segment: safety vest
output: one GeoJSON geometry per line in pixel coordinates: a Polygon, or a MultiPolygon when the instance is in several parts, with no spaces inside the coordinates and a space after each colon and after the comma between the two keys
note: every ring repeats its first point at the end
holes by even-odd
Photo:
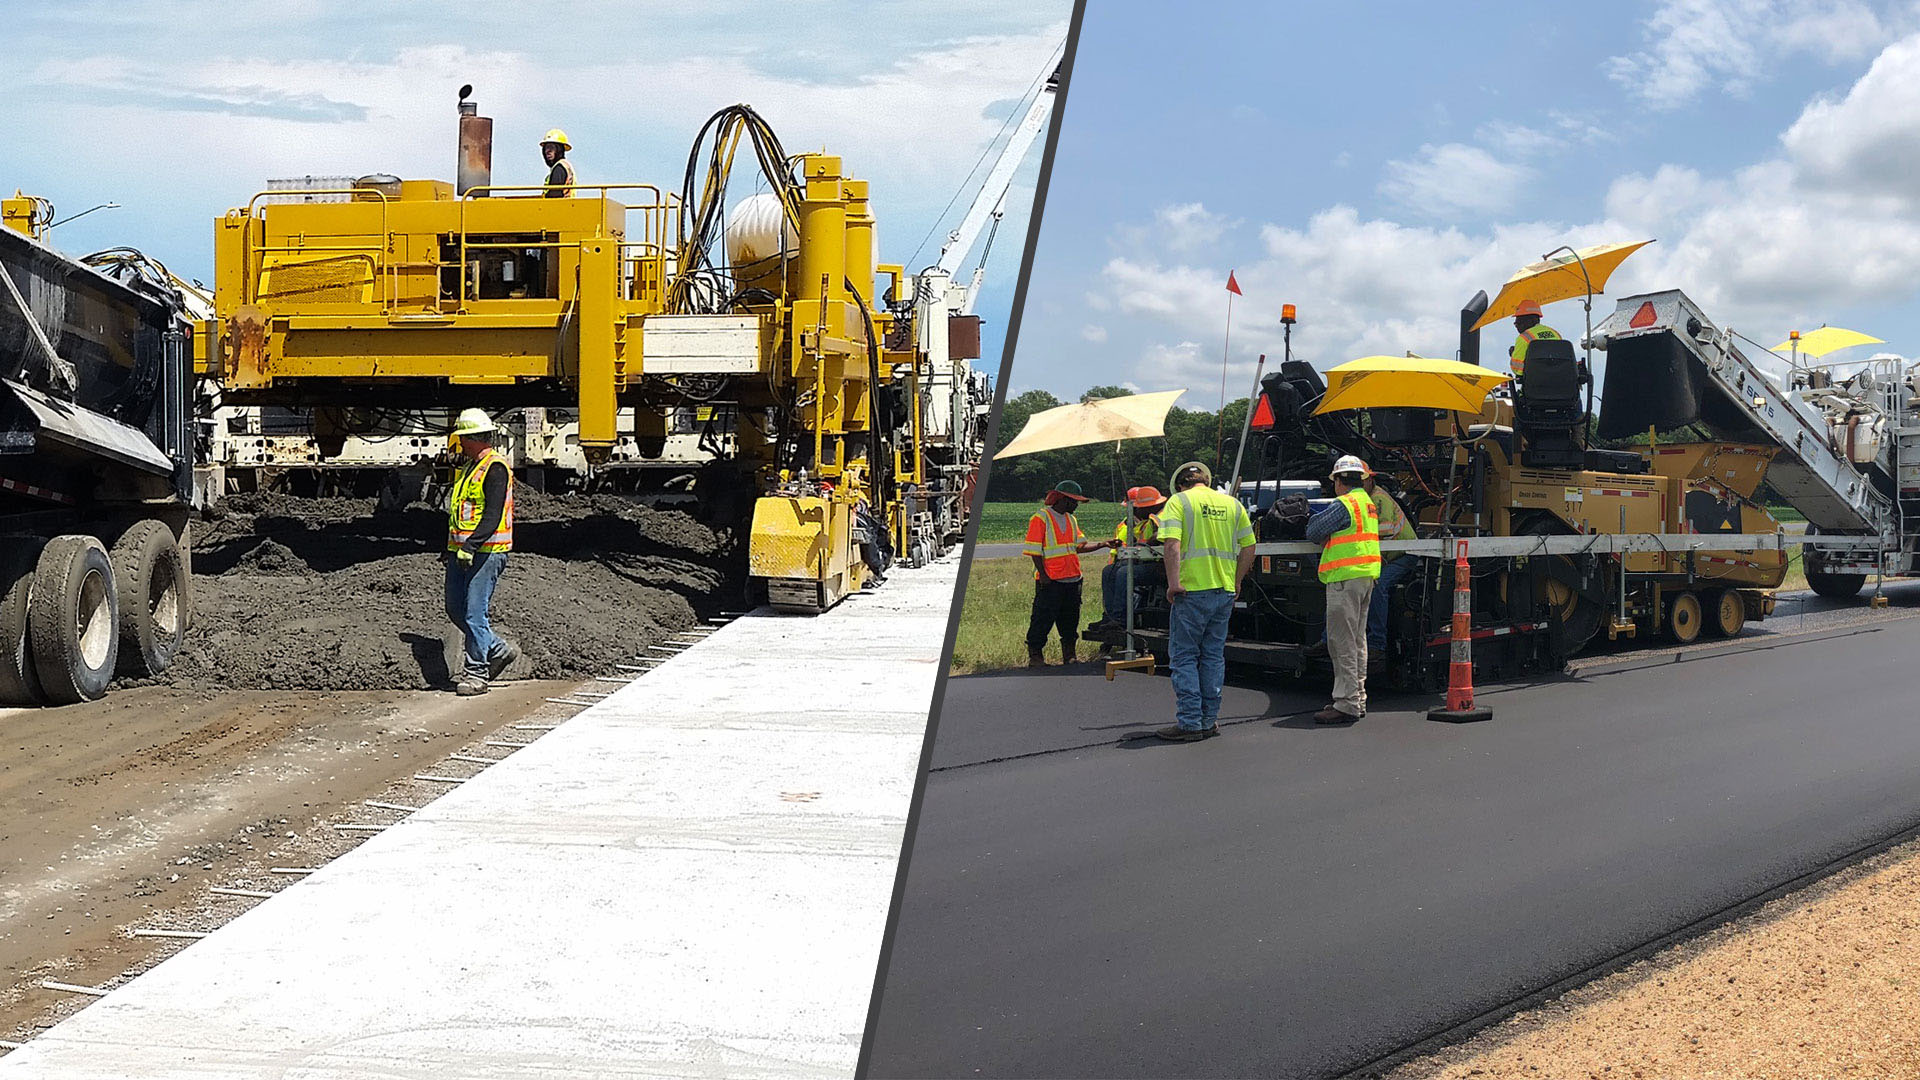
{"type": "Polygon", "coordinates": [[[1347,508],[1350,518],[1349,525],[1327,541],[1319,563],[1319,580],[1326,584],[1358,578],[1376,578],[1380,576],[1382,563],[1379,542],[1379,508],[1363,489],[1356,488],[1339,497],[1341,503],[1347,508]]]}
{"type": "MultiPolygon", "coordinates": [[[[1044,578],[1057,581],[1078,580],[1081,576],[1081,568],[1075,542],[1083,536],[1073,515],[1059,513],[1049,507],[1030,518],[1027,543],[1023,553],[1030,556],[1037,555],[1042,557],[1045,570],[1044,578]],[[1041,534],[1037,542],[1033,536],[1035,530],[1041,534]]],[[[1035,580],[1043,580],[1043,574],[1036,569],[1035,580]]]]}
{"type": "Polygon", "coordinates": [[[1562,337],[1550,327],[1541,324],[1537,325],[1519,333],[1515,344],[1510,351],[1512,375],[1517,378],[1523,376],[1526,354],[1530,343],[1536,340],[1558,340],[1562,337]]]}
{"type": "Polygon", "coordinates": [[[513,480],[510,465],[498,449],[490,448],[471,465],[456,473],[450,496],[448,550],[453,551],[463,546],[485,514],[484,480],[490,467],[497,462],[508,471],[505,502],[497,529],[491,536],[478,545],[478,550],[484,552],[502,552],[511,551],[514,515],[513,480]]]}
{"type": "MultiPolygon", "coordinates": [[[[1156,539],[1158,534],[1159,514],[1153,514],[1135,526],[1133,541],[1134,545],[1145,545],[1156,539]]],[[[1126,533],[1129,519],[1122,519],[1116,526],[1115,539],[1125,543],[1127,539],[1126,533]]],[[[1138,555],[1141,560],[1158,560],[1161,556],[1156,551],[1138,555]]],[[[1119,550],[1111,550],[1109,554],[1109,564],[1118,563],[1119,550]]]]}
{"type": "Polygon", "coordinates": [[[576,182],[576,174],[570,161],[563,157],[556,161],[549,174],[546,185],[548,190],[544,193],[549,197],[569,197],[576,182]]]}
{"type": "MultiPolygon", "coordinates": [[[[1371,495],[1379,514],[1379,537],[1384,540],[1401,540],[1417,538],[1417,532],[1397,502],[1383,487],[1377,487],[1371,495]]],[[[1390,563],[1405,553],[1383,554],[1383,563],[1390,563]]]]}
{"type": "Polygon", "coordinates": [[[1174,495],[1160,514],[1159,535],[1164,542],[1180,542],[1179,583],[1186,591],[1231,590],[1235,585],[1238,552],[1254,543],[1253,528],[1245,508],[1237,500],[1206,486],[1193,486],[1174,495]]]}

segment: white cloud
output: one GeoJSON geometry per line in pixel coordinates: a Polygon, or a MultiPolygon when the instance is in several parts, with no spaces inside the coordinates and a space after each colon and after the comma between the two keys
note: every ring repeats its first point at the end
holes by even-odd
{"type": "Polygon", "coordinates": [[[1108,338],[1108,332],[1104,326],[1089,324],[1082,327],[1080,334],[1082,339],[1092,343],[1104,343],[1108,338]]]}
{"type": "MultiPolygon", "coordinates": [[[[1235,305],[1232,341],[1236,366],[1279,348],[1278,304],[1297,303],[1301,320],[1294,333],[1296,353],[1323,366],[1371,353],[1451,356],[1457,344],[1457,311],[1475,290],[1493,291],[1517,268],[1560,246],[1654,237],[1660,241],[1628,259],[1594,308],[1597,321],[1616,299],[1650,289],[1683,288],[1719,323],[1760,338],[1828,320],[1840,309],[1912,303],[1920,292],[1920,195],[1899,180],[1920,172],[1920,36],[1891,44],[1845,94],[1811,103],[1781,139],[1781,152],[1723,174],[1672,164],[1617,177],[1590,218],[1582,223],[1517,222],[1470,230],[1370,218],[1343,204],[1321,209],[1300,225],[1262,225],[1262,256],[1235,267],[1247,297],[1235,305]]],[[[1158,372],[1217,381],[1226,267],[1172,251],[1141,249],[1107,261],[1100,276],[1111,307],[1137,320],[1139,337],[1180,343],[1149,349],[1139,360],[1142,383],[1158,372]]],[[[1582,326],[1577,303],[1548,308],[1548,320],[1570,336],[1582,326]]],[[[1502,326],[1483,338],[1483,357],[1497,358],[1504,346],[1502,326]]]]}
{"type": "Polygon", "coordinates": [[[1911,202],[1920,201],[1914,178],[1920,175],[1920,63],[1920,34],[1888,45],[1844,97],[1815,99],[1780,139],[1803,176],[1827,188],[1871,196],[1880,195],[1911,202]]]}
{"type": "Polygon", "coordinates": [[[1664,0],[1642,26],[1645,48],[1630,55],[1610,57],[1603,66],[1607,74],[1645,104],[1657,109],[1675,109],[1712,88],[1735,97],[1744,96],[1774,66],[1805,53],[1830,63],[1869,56],[1892,36],[1875,10],[1859,0],[1664,0]]]}
{"type": "Polygon", "coordinates": [[[1427,216],[1444,217],[1460,213],[1490,213],[1513,204],[1523,186],[1534,175],[1531,167],[1499,159],[1482,148],[1456,143],[1422,146],[1414,160],[1390,160],[1378,191],[1414,212],[1427,216]]]}
{"type": "Polygon", "coordinates": [[[1147,225],[1123,225],[1116,232],[1116,245],[1125,248],[1149,247],[1194,255],[1204,254],[1216,250],[1228,231],[1240,225],[1240,221],[1209,211],[1201,202],[1191,202],[1157,207],[1147,225]]]}
{"type": "Polygon", "coordinates": [[[1553,134],[1529,126],[1505,121],[1490,121],[1476,129],[1475,138],[1497,152],[1514,157],[1530,157],[1553,149],[1561,143],[1553,134]]]}

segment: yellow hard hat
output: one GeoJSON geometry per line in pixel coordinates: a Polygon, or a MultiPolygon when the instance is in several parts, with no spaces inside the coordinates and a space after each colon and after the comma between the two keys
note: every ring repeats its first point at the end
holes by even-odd
{"type": "Polygon", "coordinates": [[[484,410],[477,408],[470,408],[462,411],[459,415],[453,430],[454,436],[471,436],[491,433],[497,430],[496,425],[484,410]]]}
{"type": "Polygon", "coordinates": [[[541,141],[542,145],[549,143],[555,143],[570,150],[571,145],[564,131],[556,128],[548,130],[541,141]]]}

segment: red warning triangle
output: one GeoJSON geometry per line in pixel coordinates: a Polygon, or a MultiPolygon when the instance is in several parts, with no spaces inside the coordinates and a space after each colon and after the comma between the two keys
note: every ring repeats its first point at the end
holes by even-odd
{"type": "Polygon", "coordinates": [[[1267,397],[1262,393],[1258,398],[1258,402],[1250,424],[1253,429],[1266,430],[1274,426],[1275,420],[1267,397]]]}

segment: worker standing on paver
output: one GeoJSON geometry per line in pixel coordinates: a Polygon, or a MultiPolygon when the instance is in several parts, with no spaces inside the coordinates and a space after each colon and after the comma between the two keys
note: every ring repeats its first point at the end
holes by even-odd
{"type": "Polygon", "coordinates": [[[544,161],[550,167],[546,182],[546,197],[564,197],[572,195],[576,177],[572,163],[566,159],[566,153],[571,147],[566,135],[561,129],[555,128],[548,131],[540,144],[544,161]]]}
{"type": "Polygon", "coordinates": [[[1336,460],[1332,475],[1336,500],[1307,521],[1307,541],[1324,545],[1317,573],[1326,591],[1326,630],[1329,655],[1334,668],[1333,703],[1313,716],[1317,724],[1350,723],[1366,715],[1367,623],[1374,584],[1381,574],[1378,507],[1363,486],[1369,468],[1358,458],[1348,454],[1336,460]]]}
{"type": "MultiPolygon", "coordinates": [[[[1152,485],[1128,488],[1126,499],[1129,515],[1117,523],[1108,564],[1102,571],[1103,619],[1095,625],[1104,629],[1124,625],[1126,614],[1126,591],[1128,587],[1128,567],[1120,562],[1120,548],[1128,546],[1130,529],[1132,546],[1152,548],[1160,546],[1158,510],[1165,505],[1166,499],[1152,485]]],[[[1160,588],[1163,578],[1160,553],[1149,550],[1132,558],[1135,587],[1160,588]]]]}
{"type": "Polygon", "coordinates": [[[455,687],[460,696],[482,695],[520,654],[517,647],[492,633],[489,605],[512,548],[514,516],[512,471],[503,454],[492,445],[497,427],[482,409],[466,409],[459,415],[453,432],[462,446],[449,499],[449,528],[445,601],[448,617],[462,630],[464,670],[455,687]]]}
{"type": "Polygon", "coordinates": [[[1062,642],[1063,663],[1076,663],[1077,630],[1082,603],[1082,577],[1079,554],[1112,545],[1105,542],[1088,543],[1074,514],[1078,504],[1089,501],[1076,481],[1059,482],[1046,496],[1044,509],[1030,518],[1022,552],[1034,560],[1035,590],[1027,639],[1029,668],[1045,667],[1044,648],[1051,631],[1056,627],[1062,642]]]}
{"type": "Polygon", "coordinates": [[[1542,310],[1539,304],[1531,299],[1520,302],[1514,317],[1514,323],[1518,336],[1515,343],[1509,349],[1510,365],[1513,376],[1517,379],[1523,376],[1528,346],[1535,340],[1559,340],[1561,336],[1558,332],[1541,323],[1542,310]]]}
{"type": "MultiPolygon", "coordinates": [[[[1368,673],[1384,666],[1391,589],[1417,569],[1418,560],[1403,553],[1383,554],[1380,577],[1373,586],[1366,627],[1368,673]]],[[[1373,501],[1378,511],[1378,533],[1381,540],[1413,540],[1418,536],[1415,526],[1392,496],[1369,469],[1363,482],[1363,488],[1373,501]]]]}
{"type": "Polygon", "coordinates": [[[1225,672],[1224,647],[1235,595],[1254,562],[1255,532],[1245,507],[1237,500],[1212,488],[1211,469],[1197,461],[1184,464],[1172,476],[1173,495],[1160,513],[1159,533],[1162,542],[1170,607],[1170,668],[1175,697],[1177,723],[1152,733],[1165,741],[1190,742],[1215,736],[1225,672]]]}

